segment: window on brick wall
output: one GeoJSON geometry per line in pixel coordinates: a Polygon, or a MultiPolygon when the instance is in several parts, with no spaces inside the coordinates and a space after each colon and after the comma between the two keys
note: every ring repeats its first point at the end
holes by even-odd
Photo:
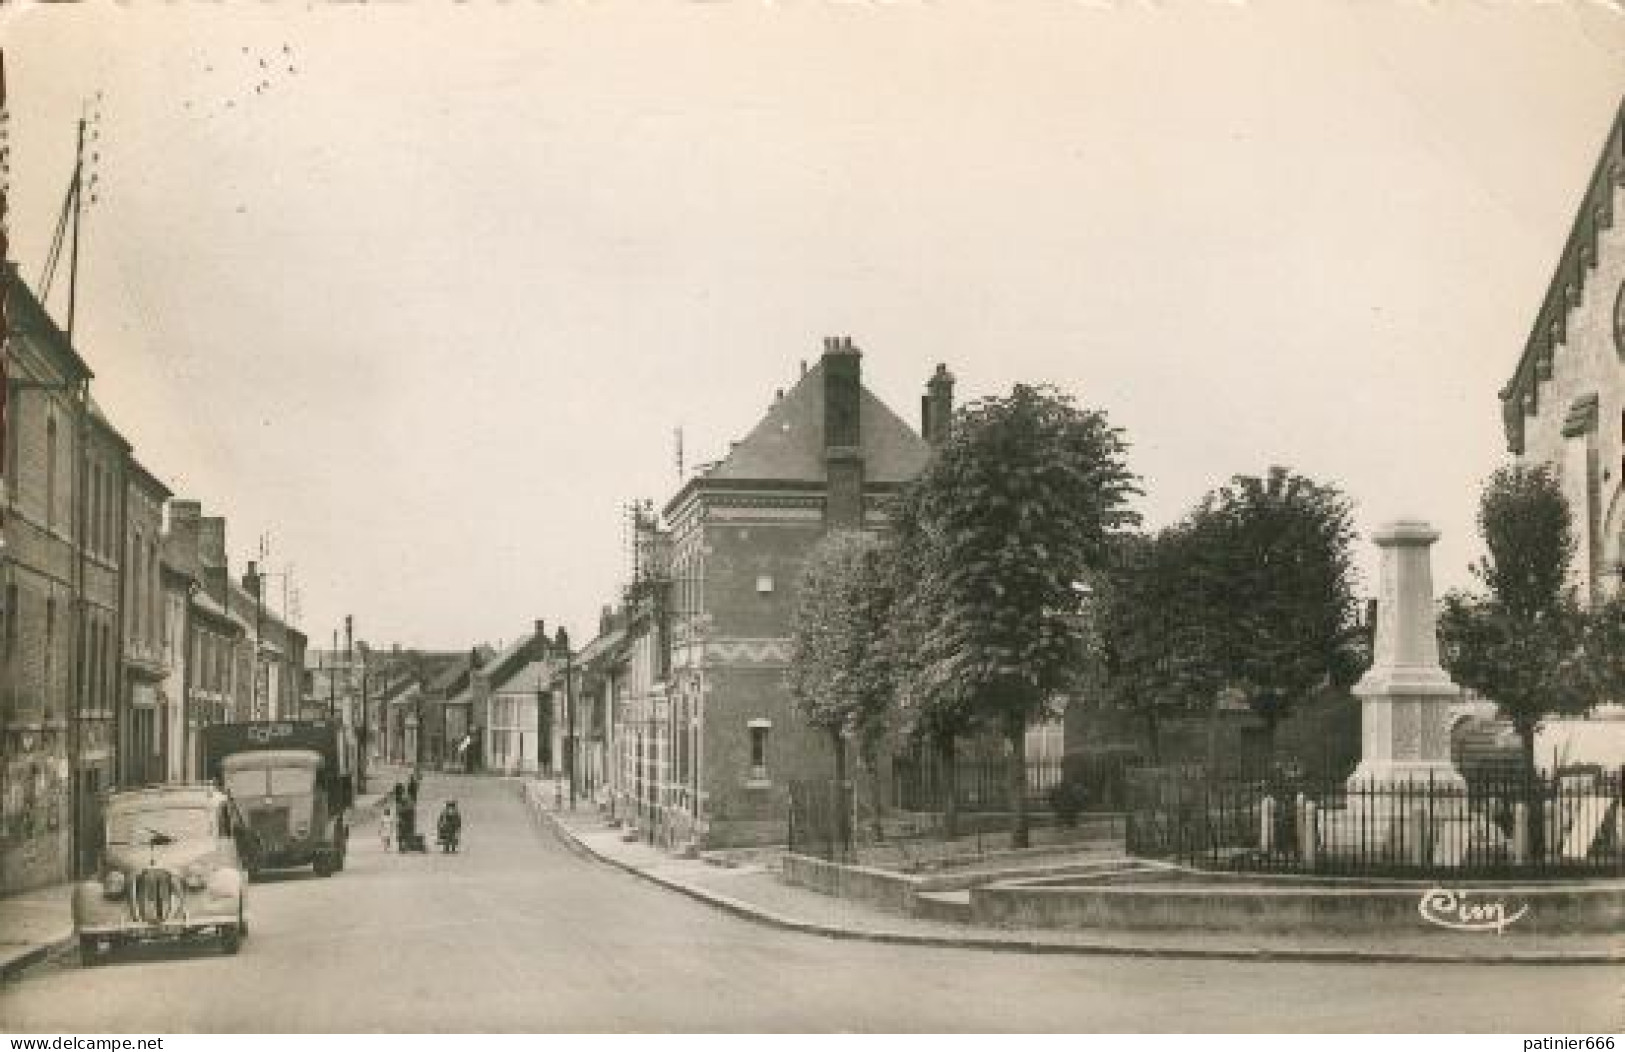
{"type": "Polygon", "coordinates": [[[750,778],[755,781],[764,781],[768,779],[767,759],[768,755],[768,738],[771,728],[771,722],[764,719],[752,719],[748,725],[750,756],[750,778]]]}
{"type": "Polygon", "coordinates": [[[150,610],[149,632],[153,642],[161,648],[164,637],[164,622],[162,604],[161,567],[156,540],[149,541],[148,554],[148,591],[150,610]]]}
{"type": "Polygon", "coordinates": [[[133,638],[138,641],[144,639],[145,597],[144,593],[145,581],[143,574],[144,549],[138,533],[132,556],[131,576],[132,586],[132,610],[131,625],[133,638]]]}
{"type": "Polygon", "coordinates": [[[58,429],[55,416],[47,418],[46,438],[45,523],[48,530],[54,528],[55,522],[58,461],[58,429]]]}
{"type": "Polygon", "coordinates": [[[99,465],[91,465],[90,476],[87,486],[89,511],[88,520],[89,525],[87,542],[89,551],[95,554],[101,554],[100,524],[101,494],[101,470],[99,465]]]}
{"type": "Polygon", "coordinates": [[[113,640],[112,625],[104,623],[101,627],[103,643],[103,674],[100,686],[100,708],[104,711],[111,710],[116,674],[116,664],[113,640]]]}
{"type": "Polygon", "coordinates": [[[44,675],[43,705],[47,714],[53,709],[56,641],[56,602],[53,596],[46,599],[45,616],[44,675]]]}

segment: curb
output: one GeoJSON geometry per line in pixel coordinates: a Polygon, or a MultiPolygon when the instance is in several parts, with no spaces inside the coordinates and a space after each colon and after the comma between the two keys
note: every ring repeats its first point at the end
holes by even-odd
{"type": "Polygon", "coordinates": [[[534,807],[525,799],[526,808],[547,822],[553,833],[576,854],[613,867],[746,920],[783,930],[841,940],[1037,954],[1267,962],[1464,964],[1487,965],[1592,965],[1625,963],[1625,950],[1605,951],[1499,953],[1486,955],[1322,948],[1286,948],[1215,946],[1170,946],[1110,943],[1061,943],[1022,939],[996,939],[973,935],[954,936],[846,928],[793,919],[711,891],[664,877],[595,851],[550,812],[534,807]]]}
{"type": "Polygon", "coordinates": [[[74,940],[73,932],[70,930],[65,934],[40,944],[34,945],[6,957],[0,957],[0,982],[7,982],[15,979],[24,971],[45,960],[55,952],[71,946],[74,940]]]}

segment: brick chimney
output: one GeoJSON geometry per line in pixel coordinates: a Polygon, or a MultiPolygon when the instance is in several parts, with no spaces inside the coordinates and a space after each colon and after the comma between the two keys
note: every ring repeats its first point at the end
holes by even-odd
{"type": "Polygon", "coordinates": [[[166,554],[175,565],[195,577],[201,577],[201,565],[199,549],[200,537],[201,502],[193,500],[172,500],[169,504],[169,529],[164,543],[166,554]]]}
{"type": "Polygon", "coordinates": [[[937,445],[944,441],[949,431],[953,408],[953,396],[954,378],[943,363],[938,363],[935,372],[926,384],[927,392],[922,398],[922,416],[921,435],[929,444],[937,445]]]}
{"type": "Polygon", "coordinates": [[[205,593],[221,605],[229,608],[228,563],[226,552],[226,520],[221,516],[199,517],[199,542],[198,549],[205,593]]]}
{"type": "Polygon", "coordinates": [[[242,580],[242,587],[248,592],[250,596],[257,600],[261,598],[261,580],[258,573],[257,563],[251,560],[247,564],[242,580]]]}
{"type": "Polygon", "coordinates": [[[547,655],[550,644],[545,629],[545,620],[539,618],[534,621],[534,635],[530,644],[531,660],[537,660],[542,659],[547,655]]]}
{"type": "Polygon", "coordinates": [[[822,360],[825,408],[824,419],[824,444],[827,483],[825,521],[826,529],[861,529],[863,521],[863,495],[864,473],[860,414],[861,392],[861,352],[853,347],[850,337],[826,337],[822,360]]]}

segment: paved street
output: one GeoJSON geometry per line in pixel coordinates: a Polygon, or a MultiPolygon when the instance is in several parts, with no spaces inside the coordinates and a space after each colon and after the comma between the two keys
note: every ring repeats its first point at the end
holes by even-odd
{"type": "Polygon", "coordinates": [[[347,871],[329,880],[299,874],[254,885],[250,902],[251,935],[235,958],[209,948],[139,952],[88,970],[67,954],[0,988],[0,1028],[35,1032],[172,1031],[831,1031],[1393,1030],[1614,1031],[1622,1023],[1621,969],[1608,967],[1269,964],[1052,956],[841,942],[754,925],[578,856],[528,818],[511,782],[433,777],[425,785],[423,814],[433,817],[443,796],[454,792],[467,813],[467,854],[402,857],[381,852],[371,824],[357,830],[347,871]]]}

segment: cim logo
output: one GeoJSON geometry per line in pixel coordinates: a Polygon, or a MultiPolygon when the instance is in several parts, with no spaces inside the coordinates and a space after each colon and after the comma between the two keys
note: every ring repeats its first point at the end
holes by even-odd
{"type": "Polygon", "coordinates": [[[272,723],[261,726],[253,726],[246,732],[252,740],[266,744],[278,738],[292,737],[293,733],[293,727],[285,723],[272,723]]]}
{"type": "Polygon", "coordinates": [[[1504,934],[1505,929],[1526,915],[1530,907],[1526,904],[1509,915],[1506,903],[1499,899],[1473,902],[1468,900],[1472,892],[1435,888],[1424,893],[1418,904],[1418,910],[1423,919],[1434,925],[1454,930],[1504,934]]]}

